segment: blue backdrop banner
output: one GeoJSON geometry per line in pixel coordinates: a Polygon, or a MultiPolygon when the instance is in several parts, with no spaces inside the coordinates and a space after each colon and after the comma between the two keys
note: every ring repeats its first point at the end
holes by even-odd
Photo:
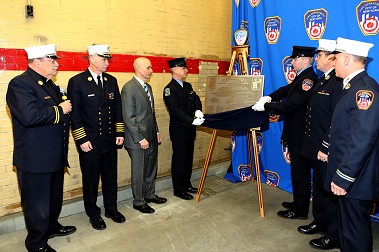
{"type": "MultiPolygon", "coordinates": [[[[319,0],[315,1],[293,0],[286,1],[280,0],[232,0],[233,9],[232,28],[232,33],[241,28],[241,23],[245,28],[247,23],[249,54],[249,74],[261,74],[265,76],[264,96],[291,82],[296,75],[294,71],[289,58],[291,54],[293,45],[317,47],[319,38],[334,39],[341,37],[372,43],[374,47],[370,50],[366,70],[372,77],[379,81],[379,39],[378,35],[379,29],[379,0],[368,1],[356,0],[319,0]]],[[[260,152],[261,172],[266,177],[262,181],[292,193],[292,188],[290,176],[290,159],[287,148],[283,146],[280,139],[283,125],[280,117],[272,117],[267,130],[262,131],[260,152]]],[[[233,36],[232,40],[233,46],[237,45],[233,36]]],[[[235,168],[240,165],[232,163],[235,168]]],[[[373,212],[377,211],[374,206],[373,212]]]]}

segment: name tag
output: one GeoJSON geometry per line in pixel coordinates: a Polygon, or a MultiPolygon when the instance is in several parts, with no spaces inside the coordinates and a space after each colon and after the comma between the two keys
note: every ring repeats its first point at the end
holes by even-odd
{"type": "Polygon", "coordinates": [[[94,94],[89,94],[88,97],[92,97],[96,95],[94,94]]]}
{"type": "Polygon", "coordinates": [[[47,96],[43,98],[46,99],[44,100],[51,99],[51,96],[47,96]]]}
{"type": "Polygon", "coordinates": [[[331,95],[328,93],[323,91],[319,91],[318,94],[323,95],[331,95]]]}

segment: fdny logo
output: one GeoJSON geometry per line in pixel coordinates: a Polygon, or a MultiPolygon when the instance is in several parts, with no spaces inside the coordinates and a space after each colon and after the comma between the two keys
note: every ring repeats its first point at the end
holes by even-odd
{"type": "Polygon", "coordinates": [[[251,6],[254,8],[258,6],[260,2],[260,0],[249,0],[251,6]]]}
{"type": "Polygon", "coordinates": [[[273,186],[278,186],[280,179],[280,175],[279,177],[278,173],[272,171],[264,170],[264,174],[266,178],[266,184],[273,186]]]}
{"type": "Polygon", "coordinates": [[[370,35],[374,35],[378,34],[379,30],[379,0],[372,0],[370,1],[362,1],[356,8],[356,13],[358,24],[360,28],[362,33],[367,36],[370,35]]]}
{"type": "Polygon", "coordinates": [[[258,155],[262,150],[263,144],[263,136],[261,132],[256,132],[256,138],[258,151],[258,155]]]}
{"type": "Polygon", "coordinates": [[[323,35],[326,28],[327,18],[327,12],[326,10],[321,8],[322,9],[319,9],[311,10],[305,13],[304,18],[304,22],[305,28],[309,38],[312,40],[316,40],[321,39],[323,35]]]}
{"type": "Polygon", "coordinates": [[[279,38],[281,30],[281,18],[277,16],[273,17],[270,17],[266,18],[264,22],[264,26],[266,37],[267,42],[270,44],[276,44],[279,38]]]}
{"type": "Polygon", "coordinates": [[[231,133],[231,150],[233,153],[236,147],[237,135],[237,131],[233,130],[231,133]]]}
{"type": "Polygon", "coordinates": [[[240,74],[239,65],[237,61],[235,61],[233,66],[233,70],[232,75],[236,76],[240,74]]]}
{"type": "Polygon", "coordinates": [[[250,62],[249,67],[250,65],[249,71],[250,69],[250,75],[262,75],[263,61],[259,58],[250,58],[250,62]]]}
{"type": "Polygon", "coordinates": [[[290,83],[294,80],[296,76],[296,72],[293,67],[291,63],[292,59],[288,56],[287,56],[282,60],[282,64],[283,70],[287,83],[290,83]]]}
{"type": "Polygon", "coordinates": [[[272,123],[277,122],[278,122],[280,117],[280,115],[270,115],[269,118],[269,122],[274,122],[272,123]]]}
{"type": "Polygon", "coordinates": [[[302,84],[302,89],[305,91],[307,91],[311,89],[313,85],[313,81],[309,79],[305,79],[302,84]]]}
{"type": "Polygon", "coordinates": [[[250,166],[245,164],[241,164],[238,168],[238,173],[240,177],[241,181],[246,181],[251,180],[252,177],[251,172],[250,166]]]}
{"type": "Polygon", "coordinates": [[[239,3],[240,1],[239,0],[235,0],[236,7],[238,8],[239,7],[239,3]]]}
{"type": "Polygon", "coordinates": [[[286,162],[286,163],[291,164],[291,160],[289,151],[287,145],[286,147],[282,141],[282,151],[283,157],[286,162]]]}
{"type": "Polygon", "coordinates": [[[358,107],[358,109],[363,110],[368,110],[374,100],[374,94],[372,91],[366,90],[358,90],[356,94],[356,103],[358,107]]]}

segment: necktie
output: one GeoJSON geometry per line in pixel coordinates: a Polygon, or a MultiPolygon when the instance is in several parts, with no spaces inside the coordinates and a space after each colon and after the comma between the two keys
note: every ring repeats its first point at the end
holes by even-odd
{"type": "Polygon", "coordinates": [[[143,86],[146,93],[148,97],[150,103],[151,109],[152,107],[152,103],[150,94],[147,86],[145,82],[143,86]]]}
{"type": "Polygon", "coordinates": [[[103,86],[100,75],[98,75],[97,78],[97,84],[100,90],[103,91],[103,86]]]}

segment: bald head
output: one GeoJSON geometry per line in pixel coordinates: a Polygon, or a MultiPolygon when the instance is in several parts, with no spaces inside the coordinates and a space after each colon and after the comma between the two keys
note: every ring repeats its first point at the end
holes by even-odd
{"type": "Polygon", "coordinates": [[[139,57],[134,61],[133,66],[136,77],[137,77],[145,82],[146,81],[151,78],[153,71],[151,63],[149,59],[143,57],[139,57]]]}

